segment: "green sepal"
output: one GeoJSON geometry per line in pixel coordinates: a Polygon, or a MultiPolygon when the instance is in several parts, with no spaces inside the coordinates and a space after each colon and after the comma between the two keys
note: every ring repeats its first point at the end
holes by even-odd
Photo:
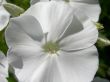
{"type": "Polygon", "coordinates": [[[22,8],[16,5],[9,3],[5,3],[7,4],[3,4],[4,8],[10,13],[12,17],[16,17],[23,13],[25,10],[22,8]]]}
{"type": "Polygon", "coordinates": [[[107,46],[110,46],[110,41],[104,34],[100,33],[99,32],[99,36],[97,41],[97,45],[101,48],[103,48],[107,46]]]}
{"type": "Polygon", "coordinates": [[[104,29],[104,28],[103,24],[96,22],[93,23],[96,25],[96,26],[98,30],[100,30],[104,29]]]}

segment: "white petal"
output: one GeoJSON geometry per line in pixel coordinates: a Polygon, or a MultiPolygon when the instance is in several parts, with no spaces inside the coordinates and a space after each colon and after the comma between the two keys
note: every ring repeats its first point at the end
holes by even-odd
{"type": "Polygon", "coordinates": [[[48,40],[51,41],[53,40],[54,41],[58,40],[58,37],[59,39],[65,30],[65,28],[66,30],[72,21],[73,17],[73,12],[71,7],[67,4],[62,2],[61,4],[53,5],[53,9],[52,7],[51,9],[50,13],[51,11],[50,17],[52,22],[49,22],[52,24],[50,28],[50,30],[47,37],[48,40]],[[53,10],[55,11],[52,11],[53,10]]]}
{"type": "Polygon", "coordinates": [[[50,0],[53,1],[64,1],[62,0],[50,0]]]}
{"type": "Polygon", "coordinates": [[[8,82],[7,79],[1,76],[0,77],[0,82],[8,82]]]}
{"type": "Polygon", "coordinates": [[[45,2],[46,1],[50,1],[48,0],[31,0],[30,3],[32,5],[36,4],[37,2],[44,1],[45,2]]]}
{"type": "Polygon", "coordinates": [[[5,35],[6,41],[9,47],[12,45],[20,44],[24,44],[31,45],[34,43],[35,43],[35,40],[37,42],[42,40],[43,36],[42,30],[39,23],[38,22],[34,17],[30,16],[22,16],[24,17],[20,16],[22,17],[15,18],[11,20],[7,29],[6,30],[5,35]]]}
{"type": "Polygon", "coordinates": [[[45,55],[42,51],[42,49],[38,46],[37,45],[33,46],[21,45],[15,45],[17,46],[13,46],[8,52],[8,58],[9,62],[15,69],[15,73],[17,77],[20,81],[21,82],[30,82],[30,79],[32,75],[39,66],[46,60],[47,56],[48,55],[45,55]]]}
{"type": "Polygon", "coordinates": [[[4,54],[0,51],[0,76],[7,77],[8,77],[8,63],[7,59],[4,54]]]}
{"type": "Polygon", "coordinates": [[[59,70],[57,65],[56,58],[55,56],[51,57],[50,55],[50,58],[48,58],[47,62],[45,62],[42,64],[41,65],[37,70],[36,69],[32,77],[30,82],[63,82],[61,77],[60,74],[59,70]]]}
{"type": "Polygon", "coordinates": [[[94,46],[85,50],[73,52],[59,52],[58,57],[57,55],[51,56],[52,57],[48,58],[48,61],[43,63],[35,72],[34,70],[34,76],[33,74],[31,81],[29,82],[91,82],[95,74],[98,67],[98,58],[97,54],[98,54],[96,49],[94,46]]]}
{"type": "Polygon", "coordinates": [[[30,4],[32,5],[40,1],[41,0],[30,0],[30,4]]]}
{"type": "MultiPolygon", "coordinates": [[[[66,37],[79,32],[84,29],[83,25],[81,23],[75,15],[74,15],[72,20],[70,24],[66,29],[62,29],[62,35],[60,35],[59,40],[60,40],[66,37]],[[63,33],[63,31],[64,31],[64,32],[63,33]]],[[[54,35],[54,34],[53,33],[53,35],[54,35]]]]}
{"type": "MultiPolygon", "coordinates": [[[[94,4],[89,3],[91,4],[89,4],[77,2],[70,2],[70,4],[73,8],[75,14],[80,18],[80,16],[82,13],[88,16],[92,21],[97,22],[98,20],[100,15],[101,9],[98,3],[94,4]]],[[[95,0],[91,0],[89,1],[93,1],[95,0]]]]}
{"type": "Polygon", "coordinates": [[[8,2],[5,0],[0,0],[0,4],[4,4],[8,2]]]}
{"type": "Polygon", "coordinates": [[[3,6],[0,6],[0,31],[4,29],[7,25],[9,21],[10,15],[5,9],[3,6]]]}
{"type": "Polygon", "coordinates": [[[72,14],[72,10],[69,4],[68,4],[64,2],[51,1],[49,2],[40,2],[30,7],[24,14],[24,15],[27,14],[37,17],[35,18],[38,19],[43,29],[43,31],[44,33],[49,32],[50,32],[50,29],[54,29],[53,30],[56,28],[57,30],[57,28],[61,28],[61,30],[64,25],[66,27],[68,23],[72,18],[70,14],[72,14]]]}
{"type": "Polygon", "coordinates": [[[73,50],[77,50],[87,48],[95,44],[97,40],[98,36],[98,31],[96,27],[93,22],[90,21],[90,20],[86,20],[88,21],[85,21],[83,25],[84,27],[85,28],[81,31],[75,34],[69,36],[60,41],[59,46],[60,44],[61,49],[66,51],[73,50]]]}
{"type": "Polygon", "coordinates": [[[8,60],[11,65],[17,68],[22,68],[23,64],[23,63],[21,62],[26,61],[21,59],[26,59],[28,56],[28,58],[32,56],[32,57],[40,55],[35,53],[38,53],[38,50],[40,52],[42,50],[39,45],[35,44],[33,45],[15,45],[13,46],[9,49],[7,55],[8,53],[8,60]],[[36,55],[35,56],[35,54],[36,54],[36,55]]]}
{"type": "Polygon", "coordinates": [[[98,0],[70,0],[68,1],[79,2],[85,3],[94,4],[98,3],[98,0]]]}
{"type": "Polygon", "coordinates": [[[63,80],[62,82],[91,82],[93,79],[96,72],[98,68],[98,56],[97,49],[93,46],[87,49],[82,50],[74,52],[68,52],[60,51],[58,56],[58,60],[57,61],[60,74],[63,80]]]}

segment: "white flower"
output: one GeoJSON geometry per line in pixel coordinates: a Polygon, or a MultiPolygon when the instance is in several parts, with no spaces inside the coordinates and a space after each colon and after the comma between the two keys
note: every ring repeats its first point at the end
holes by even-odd
{"type": "Polygon", "coordinates": [[[7,25],[9,21],[10,15],[3,6],[4,2],[5,3],[7,2],[4,0],[0,0],[0,31],[4,29],[7,25]]]}
{"type": "Polygon", "coordinates": [[[7,59],[4,54],[0,51],[0,82],[8,82],[6,79],[7,76],[8,78],[8,64],[7,59]]]}
{"type": "Polygon", "coordinates": [[[84,19],[83,18],[82,12],[83,13],[91,19],[92,21],[97,22],[99,18],[101,10],[98,0],[70,0],[70,4],[73,8],[75,13],[79,18],[80,20],[81,18],[83,22],[84,19]]]}
{"type": "MultiPolygon", "coordinates": [[[[42,7],[39,11],[38,8],[35,8],[39,5],[36,5],[38,1],[39,2],[45,2],[48,1],[46,2],[53,1],[60,1],[58,2],[64,1],[68,1],[68,5],[69,3],[73,8],[74,12],[76,15],[77,16],[80,18],[78,19],[85,20],[81,17],[83,17],[82,13],[88,16],[92,21],[97,22],[98,21],[101,10],[101,8],[100,8],[98,0],[31,0],[31,2],[32,6],[28,9],[30,10],[27,10],[28,13],[34,15],[35,15],[36,12],[37,14],[37,11],[40,12],[45,8],[42,9],[42,7]],[[34,8],[36,9],[33,9],[34,8]]],[[[43,16],[42,13],[41,15],[43,16]]],[[[45,5],[44,3],[43,5],[45,5]]],[[[36,17],[38,16],[34,16],[36,17]]]]}
{"type": "Polygon", "coordinates": [[[86,20],[85,24],[83,26],[80,22],[77,18],[77,17],[73,15],[73,11],[71,7],[68,4],[64,3],[55,2],[51,2],[47,4],[42,3],[38,3],[39,7],[39,9],[43,7],[44,9],[45,13],[38,12],[39,14],[43,14],[45,16],[40,23],[32,16],[22,16],[15,18],[12,19],[5,33],[6,42],[7,42],[9,48],[8,55],[8,59],[10,63],[14,68],[15,69],[15,73],[20,82],[88,82],[92,81],[93,78],[97,70],[98,66],[98,55],[96,47],[94,45],[98,37],[98,32],[94,24],[94,23],[89,20],[86,20]],[[41,25],[43,25],[44,23],[45,27],[43,28],[51,27],[48,31],[47,33],[43,34],[41,25]],[[47,9],[49,11],[45,11],[46,6],[47,9]],[[44,8],[43,5],[45,6],[44,8]]]}
{"type": "MultiPolygon", "coordinates": [[[[75,1],[74,2],[66,3],[67,4],[72,7],[72,8],[74,12],[73,12],[84,25],[85,21],[89,19],[95,22],[97,22],[97,21],[99,17],[100,9],[99,4],[94,2],[95,4],[92,4],[93,2],[91,3],[91,1],[88,1],[88,3],[83,3],[75,1]]],[[[51,3],[55,3],[55,2],[60,4],[64,4],[66,2],[62,1],[58,1],[54,0],[53,1],[41,2],[39,2],[33,5],[24,13],[22,14],[25,15],[31,15],[35,17],[36,17],[36,18],[41,24],[44,32],[47,32],[49,28],[47,24],[49,24],[47,20],[47,23],[44,22],[49,18],[47,18],[49,14],[50,16],[51,12],[50,13],[47,11],[52,11],[48,9],[53,6],[52,5],[51,3]],[[44,28],[45,27],[47,28],[44,28]]],[[[53,10],[52,13],[54,10],[53,8],[53,10]]],[[[96,1],[97,2],[97,0],[96,1]]]]}

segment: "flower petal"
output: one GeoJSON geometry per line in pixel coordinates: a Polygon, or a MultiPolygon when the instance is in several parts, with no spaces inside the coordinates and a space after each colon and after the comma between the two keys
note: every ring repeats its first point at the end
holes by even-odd
{"type": "MultiPolygon", "coordinates": [[[[101,10],[101,9],[97,1],[97,0],[96,1],[95,3],[95,0],[91,0],[87,1],[89,2],[90,1],[90,3],[89,4],[85,3],[77,2],[78,1],[74,2],[70,2],[70,4],[73,8],[75,14],[80,18],[80,17],[82,13],[88,16],[92,21],[97,22],[99,18],[101,10]],[[94,4],[92,4],[92,1],[93,1],[94,4]]],[[[83,1],[82,0],[82,2],[83,2],[83,1]]],[[[86,2],[86,1],[85,0],[85,2],[86,2]]]]}
{"type": "Polygon", "coordinates": [[[70,22],[72,18],[71,14],[73,14],[72,9],[70,5],[64,2],[60,1],[59,2],[55,1],[52,1],[48,2],[40,2],[30,7],[24,14],[24,15],[28,14],[33,16],[37,18],[40,23],[42,27],[44,33],[50,32],[50,29],[56,29],[54,28],[58,29],[58,28],[62,29],[62,27],[64,27],[68,26],[68,22],[70,22]]]}
{"type": "Polygon", "coordinates": [[[48,0],[31,0],[30,3],[32,5],[33,5],[38,2],[43,1],[50,1],[48,0]]]}
{"type": "Polygon", "coordinates": [[[87,49],[82,50],[74,52],[69,52],[61,51],[57,54],[60,54],[58,55],[58,59],[57,61],[60,74],[63,80],[62,82],[91,82],[93,79],[96,72],[98,68],[98,55],[96,47],[93,46],[87,49]]]}
{"type": "Polygon", "coordinates": [[[63,82],[61,77],[60,74],[57,64],[56,59],[56,57],[51,57],[51,55],[49,59],[48,57],[48,59],[45,63],[44,61],[44,65],[43,63],[42,66],[39,67],[34,73],[31,79],[31,82],[63,82]]]}
{"type": "Polygon", "coordinates": [[[3,82],[8,82],[6,78],[0,76],[0,81],[3,82]]]}
{"type": "Polygon", "coordinates": [[[3,6],[0,6],[0,31],[4,29],[7,25],[9,21],[10,15],[5,9],[3,6]]]}
{"type": "MultiPolygon", "coordinates": [[[[74,15],[72,20],[70,24],[66,29],[62,29],[61,33],[62,31],[62,34],[60,36],[58,40],[61,40],[66,37],[77,33],[83,30],[85,28],[83,26],[76,16],[74,15]]],[[[51,37],[54,35],[53,33],[51,37]]]]}
{"type": "Polygon", "coordinates": [[[20,16],[22,17],[15,18],[11,20],[9,25],[7,29],[6,30],[5,35],[6,41],[8,45],[9,46],[19,44],[23,44],[32,45],[34,43],[36,42],[34,41],[38,42],[42,40],[43,36],[42,30],[39,23],[34,17],[30,16],[22,16],[24,17],[20,16]]]}
{"type": "Polygon", "coordinates": [[[33,75],[34,71],[46,60],[47,56],[48,55],[46,55],[42,52],[41,52],[42,50],[39,46],[35,44],[34,46],[22,45],[17,45],[12,47],[8,52],[8,60],[11,65],[15,68],[15,74],[20,82],[31,82],[30,80],[31,76],[29,75],[33,75]]]}
{"type": "Polygon", "coordinates": [[[83,23],[84,29],[83,30],[75,34],[69,36],[60,41],[59,44],[62,50],[69,51],[73,50],[77,50],[87,48],[95,44],[97,40],[98,36],[98,31],[96,27],[93,22],[89,21],[91,20],[87,20],[83,23]]]}
{"type": "MultiPolygon", "coordinates": [[[[65,3],[61,4],[63,3],[55,5],[54,5],[52,9],[55,11],[51,12],[50,16],[51,16],[52,19],[50,20],[54,21],[50,23],[53,23],[48,34],[47,39],[49,41],[57,41],[68,27],[69,27],[72,21],[73,19],[74,21],[73,14],[72,8],[67,4],[65,3]]],[[[76,28],[75,31],[72,32],[75,33],[77,29],[76,28]]]]}
{"type": "MultiPolygon", "coordinates": [[[[8,77],[8,63],[7,59],[4,54],[0,51],[0,76],[7,77],[8,77]]],[[[1,80],[0,79],[0,81],[1,81],[1,80]]]]}
{"type": "Polygon", "coordinates": [[[5,0],[0,0],[0,3],[3,4],[7,3],[7,1],[5,0]]]}
{"type": "Polygon", "coordinates": [[[68,1],[79,2],[85,3],[94,4],[98,3],[98,0],[70,0],[68,1]]]}
{"type": "Polygon", "coordinates": [[[41,67],[40,67],[36,70],[34,72],[34,76],[33,74],[31,81],[29,82],[44,82],[42,81],[49,82],[91,82],[98,68],[98,57],[97,53],[98,54],[96,49],[94,46],[85,50],[68,53],[68,52],[61,51],[58,53],[58,57],[57,55],[51,56],[52,57],[48,58],[48,61],[43,63],[41,67]]]}

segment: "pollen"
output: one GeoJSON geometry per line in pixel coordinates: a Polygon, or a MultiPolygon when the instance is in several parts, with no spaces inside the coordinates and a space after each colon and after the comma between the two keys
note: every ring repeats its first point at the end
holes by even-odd
{"type": "Polygon", "coordinates": [[[59,46],[58,43],[55,43],[51,41],[49,42],[47,42],[47,43],[43,45],[44,52],[52,54],[58,53],[56,52],[59,50],[59,46]]]}

